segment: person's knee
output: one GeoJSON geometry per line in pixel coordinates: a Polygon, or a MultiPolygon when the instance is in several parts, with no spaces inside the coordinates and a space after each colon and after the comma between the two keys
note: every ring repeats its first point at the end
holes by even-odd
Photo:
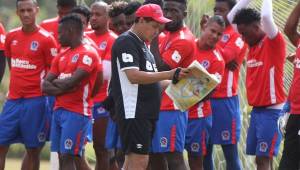
{"type": "Polygon", "coordinates": [[[257,156],[255,160],[257,165],[260,166],[269,165],[271,160],[271,158],[263,156],[257,156]]]}
{"type": "Polygon", "coordinates": [[[131,153],[128,156],[128,164],[130,168],[131,166],[129,165],[134,165],[134,167],[141,167],[146,168],[148,164],[149,160],[149,156],[147,155],[143,155],[131,153]]]}
{"type": "Polygon", "coordinates": [[[165,154],[167,159],[169,163],[180,163],[184,161],[183,153],[179,152],[173,152],[171,153],[167,153],[165,154]]]}
{"type": "Polygon", "coordinates": [[[0,146],[0,156],[5,156],[7,154],[9,147],[7,146],[0,146]]]}
{"type": "Polygon", "coordinates": [[[43,148],[26,148],[26,154],[30,157],[39,157],[40,153],[42,149],[43,148]]]}

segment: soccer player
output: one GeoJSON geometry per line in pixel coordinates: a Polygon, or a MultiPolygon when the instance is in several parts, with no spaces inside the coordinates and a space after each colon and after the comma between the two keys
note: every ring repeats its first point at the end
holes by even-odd
{"type": "Polygon", "coordinates": [[[300,161],[299,157],[300,153],[300,145],[299,147],[300,140],[299,136],[300,126],[299,124],[300,120],[300,95],[299,91],[300,79],[300,36],[299,32],[296,30],[299,24],[300,12],[300,1],[294,9],[290,15],[285,26],[285,32],[292,44],[297,48],[296,52],[296,56],[293,60],[294,68],[294,73],[288,99],[290,103],[291,108],[289,117],[287,122],[286,129],[284,145],[283,154],[280,163],[279,170],[296,170],[300,169],[300,161]]]}
{"type": "Polygon", "coordinates": [[[22,166],[23,169],[39,169],[39,155],[41,150],[45,143],[46,138],[49,132],[50,128],[46,122],[45,107],[45,98],[42,93],[40,86],[43,79],[50,65],[53,58],[57,53],[57,46],[53,37],[46,31],[39,27],[36,23],[36,19],[39,9],[37,2],[34,0],[18,0],[16,4],[16,12],[20,19],[23,26],[12,30],[7,35],[5,43],[5,56],[6,56],[10,66],[10,81],[7,101],[5,103],[2,114],[0,116],[0,170],[4,169],[6,154],[11,143],[20,142],[25,145],[27,157],[24,158],[22,166]]]}
{"type": "Polygon", "coordinates": [[[113,31],[118,35],[119,35],[128,30],[131,27],[127,27],[126,22],[126,17],[124,13],[124,11],[128,3],[124,1],[115,1],[110,5],[109,14],[109,29],[113,31]]]}
{"type": "Polygon", "coordinates": [[[253,107],[251,114],[250,124],[247,136],[246,153],[250,155],[256,155],[257,170],[271,170],[272,158],[278,154],[279,147],[282,136],[281,135],[277,122],[286,97],[284,90],[283,79],[284,67],[286,51],[286,46],[283,35],[279,32],[278,28],[275,24],[272,14],[272,0],[264,0],[261,9],[261,14],[256,10],[249,8],[243,8],[251,1],[247,0],[240,0],[235,6],[228,15],[229,21],[237,25],[237,29],[245,41],[249,46],[249,53],[247,59],[247,70],[246,81],[247,97],[249,105],[253,107]]]}
{"type": "Polygon", "coordinates": [[[4,54],[4,50],[5,34],[5,30],[2,24],[0,22],[0,85],[5,71],[6,62],[4,54]]]}
{"type": "Polygon", "coordinates": [[[131,1],[131,3],[130,1],[124,10],[124,13],[126,17],[126,24],[128,29],[131,28],[132,24],[133,25],[135,21],[136,16],[135,18],[135,13],[138,8],[142,5],[140,2],[136,1],[131,1]]]}
{"type": "Polygon", "coordinates": [[[60,169],[75,169],[75,160],[77,156],[82,156],[88,129],[91,119],[91,112],[92,102],[91,97],[96,93],[94,85],[97,81],[97,75],[100,69],[99,66],[99,58],[96,50],[92,47],[82,42],[84,28],[80,17],[75,14],[71,14],[62,18],[59,22],[59,39],[61,46],[67,48],[62,52],[53,60],[50,71],[42,84],[43,90],[46,94],[56,96],[55,109],[53,116],[51,131],[51,151],[59,153],[60,165],[60,169]]]}
{"type": "MultiPolygon", "coordinates": [[[[156,61],[159,70],[169,70],[178,67],[187,67],[192,63],[194,54],[194,37],[189,28],[185,25],[183,21],[187,14],[187,0],[164,0],[164,13],[166,17],[172,20],[172,22],[165,24],[165,31],[160,35],[161,37],[159,41],[159,51],[157,41],[152,41],[151,46],[151,50],[154,54],[156,61]]],[[[164,93],[162,98],[162,102],[159,115],[159,119],[157,123],[152,144],[152,150],[153,154],[151,157],[151,165],[153,169],[163,169],[167,167],[174,170],[182,170],[186,169],[183,156],[183,152],[185,144],[185,137],[188,120],[188,112],[182,112],[176,109],[171,99],[164,93]]]]}
{"type": "MultiPolygon", "coordinates": [[[[104,108],[102,103],[107,96],[108,86],[108,82],[110,81],[111,73],[111,49],[114,42],[117,37],[117,35],[108,29],[108,22],[109,18],[108,14],[109,6],[104,2],[96,2],[91,5],[91,15],[90,24],[93,31],[85,33],[86,35],[92,39],[96,44],[99,49],[99,55],[102,57],[103,73],[104,82],[99,92],[93,99],[94,104],[93,109],[93,117],[94,121],[93,126],[93,143],[93,147],[95,151],[96,157],[96,170],[109,169],[115,169],[116,167],[115,161],[111,166],[109,161],[110,153],[105,146],[106,133],[109,117],[109,113],[104,108]]],[[[114,136],[114,134],[106,134],[109,135],[114,136]]]]}
{"type": "MultiPolygon", "coordinates": [[[[188,152],[188,157],[189,165],[191,170],[203,170],[203,156],[205,156],[207,152],[208,141],[210,137],[210,133],[212,125],[212,112],[209,98],[195,105],[189,110],[188,125],[186,135],[185,148],[188,152]]],[[[225,67],[225,64],[220,52],[221,49],[216,48],[217,42],[221,39],[223,32],[225,28],[225,22],[221,16],[216,15],[210,18],[204,27],[201,34],[200,38],[196,41],[195,46],[195,50],[194,59],[198,61],[210,74],[214,74],[220,81],[222,80],[225,67]]],[[[219,89],[220,85],[216,88],[219,89]]]]}
{"type": "Polygon", "coordinates": [[[160,86],[158,82],[162,80],[171,79],[179,76],[179,78],[188,74],[188,70],[184,69],[176,68],[170,71],[158,72],[157,71],[154,58],[147,46],[145,42],[150,42],[159,32],[160,25],[170,21],[169,19],[163,17],[162,9],[158,5],[152,4],[142,5],[137,11],[136,14],[137,19],[131,30],[118,37],[112,49],[112,77],[111,81],[113,98],[116,104],[116,113],[118,113],[117,123],[121,137],[122,148],[126,155],[123,168],[127,170],[133,170],[137,169],[141,170],[145,170],[147,166],[149,157],[148,155],[150,150],[153,132],[155,128],[155,123],[158,118],[160,102],[161,92],[160,86]]]}
{"type": "MultiPolygon", "coordinates": [[[[241,113],[238,94],[238,84],[240,69],[243,60],[247,51],[247,47],[244,42],[241,38],[239,34],[235,31],[232,25],[228,22],[227,16],[230,11],[237,2],[234,0],[217,0],[214,9],[214,15],[221,15],[224,19],[226,24],[226,28],[221,39],[217,44],[221,49],[222,55],[225,61],[226,66],[225,68],[225,72],[220,85],[218,89],[214,91],[211,100],[213,122],[212,126],[211,137],[211,144],[220,144],[222,148],[226,161],[227,169],[234,170],[240,170],[241,168],[240,160],[238,154],[238,142],[240,137],[241,127],[241,113]]],[[[212,158],[212,146],[209,146],[208,151],[208,157],[212,158]]]]}
{"type": "Polygon", "coordinates": [[[58,15],[57,17],[45,20],[40,24],[40,26],[52,34],[57,41],[58,41],[58,23],[60,19],[61,18],[67,14],[77,5],[76,0],[57,0],[57,5],[58,15]]]}

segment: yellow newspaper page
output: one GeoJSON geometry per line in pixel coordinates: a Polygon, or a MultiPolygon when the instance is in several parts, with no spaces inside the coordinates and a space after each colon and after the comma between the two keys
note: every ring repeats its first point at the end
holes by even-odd
{"type": "Polygon", "coordinates": [[[176,84],[171,84],[167,87],[166,92],[166,93],[173,101],[176,107],[182,111],[185,111],[200,101],[205,97],[220,83],[217,78],[213,75],[207,72],[205,68],[197,61],[195,61],[188,67],[191,69],[191,73],[192,73],[190,77],[181,80],[176,84]]]}

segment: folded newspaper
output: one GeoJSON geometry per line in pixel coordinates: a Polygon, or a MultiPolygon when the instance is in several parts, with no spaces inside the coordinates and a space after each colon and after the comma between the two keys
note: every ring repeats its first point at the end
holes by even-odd
{"type": "Polygon", "coordinates": [[[191,76],[188,77],[180,80],[177,84],[170,84],[165,91],[168,96],[172,99],[175,105],[179,110],[184,111],[185,111],[200,101],[210,93],[220,82],[215,75],[208,73],[206,69],[197,61],[195,60],[194,62],[190,64],[189,68],[191,69],[191,76]]]}

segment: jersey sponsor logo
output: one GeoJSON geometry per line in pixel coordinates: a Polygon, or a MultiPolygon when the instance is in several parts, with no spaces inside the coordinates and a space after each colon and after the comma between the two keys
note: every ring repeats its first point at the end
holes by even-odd
{"type": "Polygon", "coordinates": [[[64,143],[64,145],[65,149],[70,150],[71,150],[73,143],[74,142],[70,139],[66,139],[64,143]]]}
{"type": "Polygon", "coordinates": [[[142,149],[143,147],[143,145],[141,144],[136,144],[136,148],[138,149],[142,149]]]}
{"type": "Polygon", "coordinates": [[[244,47],[244,42],[239,36],[235,42],[235,45],[241,49],[244,47]]]}
{"type": "Polygon", "coordinates": [[[72,73],[60,73],[60,76],[59,74],[58,79],[64,79],[68,78],[72,76],[72,73]]]}
{"type": "Polygon", "coordinates": [[[39,46],[39,43],[36,41],[32,41],[31,43],[30,50],[33,51],[37,51],[39,46]]]}
{"type": "Polygon", "coordinates": [[[268,144],[265,142],[260,142],[259,147],[259,151],[264,152],[266,152],[268,148],[268,144]]]}
{"type": "Polygon", "coordinates": [[[171,57],[173,61],[176,61],[174,62],[179,63],[181,59],[181,56],[177,50],[175,50],[172,55],[171,57]]]}
{"type": "Polygon", "coordinates": [[[194,152],[199,152],[200,146],[198,143],[192,143],[191,146],[191,151],[194,152]]]}
{"type": "Polygon", "coordinates": [[[300,69],[300,59],[298,58],[297,57],[294,61],[294,64],[295,68],[300,69]]]}
{"type": "Polygon", "coordinates": [[[72,57],[71,61],[72,63],[76,63],[78,61],[79,55],[80,54],[76,54],[72,57]]]}
{"type": "Polygon", "coordinates": [[[160,144],[162,148],[166,148],[168,143],[168,139],[165,137],[161,137],[160,140],[160,144]]]}
{"type": "Polygon", "coordinates": [[[222,140],[224,141],[226,141],[230,140],[230,132],[227,130],[225,130],[221,132],[222,140]]]}
{"type": "Polygon", "coordinates": [[[100,51],[101,50],[105,50],[107,46],[107,41],[103,41],[99,46],[100,51]]]}
{"type": "Polygon", "coordinates": [[[58,55],[57,48],[51,48],[50,51],[51,55],[54,57],[58,55]]]}
{"type": "Polygon", "coordinates": [[[83,60],[82,62],[87,65],[90,66],[91,66],[92,62],[93,62],[92,58],[86,55],[84,55],[83,60]]]}
{"type": "Polygon", "coordinates": [[[208,69],[210,65],[210,62],[207,60],[203,60],[205,61],[202,61],[201,65],[206,69],[208,69]]]}
{"type": "Polygon", "coordinates": [[[133,56],[131,54],[123,53],[122,54],[122,60],[124,63],[133,62],[133,56]]]}
{"type": "Polygon", "coordinates": [[[46,137],[45,133],[42,132],[38,134],[38,138],[39,142],[45,142],[46,141],[46,137]]]}
{"type": "Polygon", "coordinates": [[[222,37],[221,41],[225,43],[228,42],[229,38],[230,40],[230,35],[228,34],[224,34],[222,37]]]}
{"type": "Polygon", "coordinates": [[[16,68],[20,68],[32,70],[34,70],[38,67],[36,65],[30,64],[30,62],[26,60],[22,60],[17,58],[15,59],[12,58],[11,61],[11,66],[16,68]]]}
{"type": "Polygon", "coordinates": [[[14,46],[17,45],[18,41],[17,40],[13,40],[11,44],[14,46]]]}
{"type": "Polygon", "coordinates": [[[248,60],[247,63],[247,67],[251,68],[256,67],[262,66],[263,64],[263,62],[262,61],[258,61],[255,59],[250,59],[252,60],[248,60]]]}

